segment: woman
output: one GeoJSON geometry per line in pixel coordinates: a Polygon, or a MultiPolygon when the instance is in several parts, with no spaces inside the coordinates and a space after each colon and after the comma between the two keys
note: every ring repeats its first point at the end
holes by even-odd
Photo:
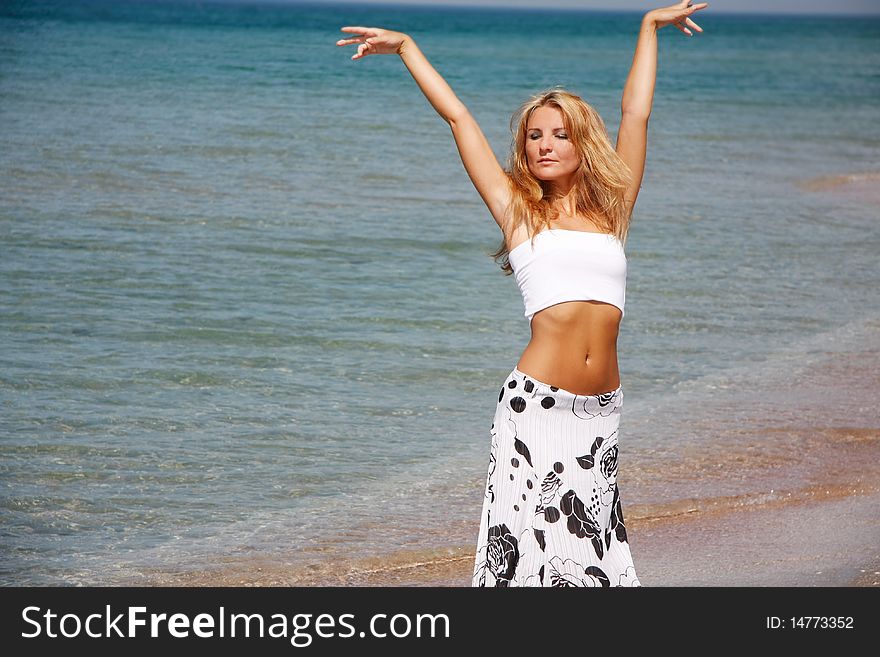
{"type": "Polygon", "coordinates": [[[378,28],[342,27],[342,31],[358,35],[337,41],[337,46],[359,44],[352,60],[372,54],[398,54],[431,104],[450,126],[466,171],[502,232],[503,241],[494,258],[508,258],[501,268],[517,277],[531,329],[531,340],[502,386],[491,432],[490,459],[472,584],[478,586],[639,586],[628,544],[617,483],[618,431],[623,398],[617,362],[616,341],[624,312],[626,259],[623,248],[644,169],[648,124],[656,76],[657,30],[672,23],[687,36],[703,30],[689,17],[709,4],[690,5],[685,1],[644,14],[632,66],[622,95],[622,115],[616,148],[611,147],[602,118],[578,96],[558,88],[535,96],[521,106],[510,125],[516,125],[508,172],[501,168],[476,121],[408,35],[378,28]]]}

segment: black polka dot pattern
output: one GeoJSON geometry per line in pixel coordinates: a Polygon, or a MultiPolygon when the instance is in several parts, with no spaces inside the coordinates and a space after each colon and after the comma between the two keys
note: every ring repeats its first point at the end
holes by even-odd
{"type": "Polygon", "coordinates": [[[510,400],[510,405],[513,410],[518,413],[522,413],[526,407],[526,401],[521,397],[515,397],[510,400]]]}
{"type": "Polygon", "coordinates": [[[549,397],[544,397],[541,401],[541,405],[544,409],[548,409],[552,408],[555,404],[555,398],[547,396],[549,397]]]}

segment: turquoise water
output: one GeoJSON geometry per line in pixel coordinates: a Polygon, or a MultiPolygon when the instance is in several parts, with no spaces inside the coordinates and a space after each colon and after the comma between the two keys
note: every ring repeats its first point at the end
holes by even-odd
{"type": "MultiPolygon", "coordinates": [[[[639,22],[639,14],[183,2],[3,3],[0,12],[0,582],[7,584],[94,584],[133,581],[147,568],[194,567],[233,555],[316,552],[341,544],[374,553],[437,536],[454,520],[476,532],[496,391],[529,339],[517,286],[489,258],[501,236],[461,167],[452,137],[396,57],[349,58],[353,51],[334,46],[342,24],[378,25],[408,32],[475,115],[502,162],[508,150],[510,113],[529,94],[560,83],[597,107],[613,137],[639,22]]],[[[695,38],[663,29],[646,171],[627,246],[630,278],[618,352],[626,403],[622,454],[633,483],[624,499],[646,504],[657,485],[639,485],[655,452],[725,445],[731,426],[785,412],[808,423],[810,401],[785,392],[829,354],[877,350],[880,341],[878,198],[814,180],[853,173],[880,184],[880,20],[733,16],[706,11],[695,38]]],[[[876,389],[848,388],[845,373],[838,393],[839,422],[877,425],[876,389]]]]}

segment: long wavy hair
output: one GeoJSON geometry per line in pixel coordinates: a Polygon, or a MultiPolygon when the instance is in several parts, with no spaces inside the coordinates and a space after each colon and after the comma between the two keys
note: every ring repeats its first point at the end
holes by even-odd
{"type": "Polygon", "coordinates": [[[573,192],[576,214],[590,219],[604,232],[616,235],[625,244],[632,210],[625,205],[624,194],[632,176],[630,169],[612,147],[603,121],[597,111],[580,97],[560,87],[555,87],[532,96],[517,109],[510,121],[512,136],[511,147],[506,170],[511,190],[511,200],[504,219],[504,237],[500,246],[491,256],[509,276],[513,271],[508,259],[508,244],[514,230],[525,223],[530,240],[558,217],[560,211],[552,209],[549,196],[550,184],[537,178],[529,169],[526,151],[527,125],[532,114],[538,107],[551,106],[561,110],[565,130],[580,156],[581,162],[573,192]]]}

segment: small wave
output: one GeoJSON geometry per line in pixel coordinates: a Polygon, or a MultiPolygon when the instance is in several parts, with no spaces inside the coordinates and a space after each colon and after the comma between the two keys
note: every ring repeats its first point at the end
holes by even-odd
{"type": "Polygon", "coordinates": [[[867,189],[869,185],[873,189],[880,181],[880,172],[861,172],[855,173],[820,176],[802,180],[798,184],[801,188],[812,191],[844,191],[848,189],[867,189]]]}

